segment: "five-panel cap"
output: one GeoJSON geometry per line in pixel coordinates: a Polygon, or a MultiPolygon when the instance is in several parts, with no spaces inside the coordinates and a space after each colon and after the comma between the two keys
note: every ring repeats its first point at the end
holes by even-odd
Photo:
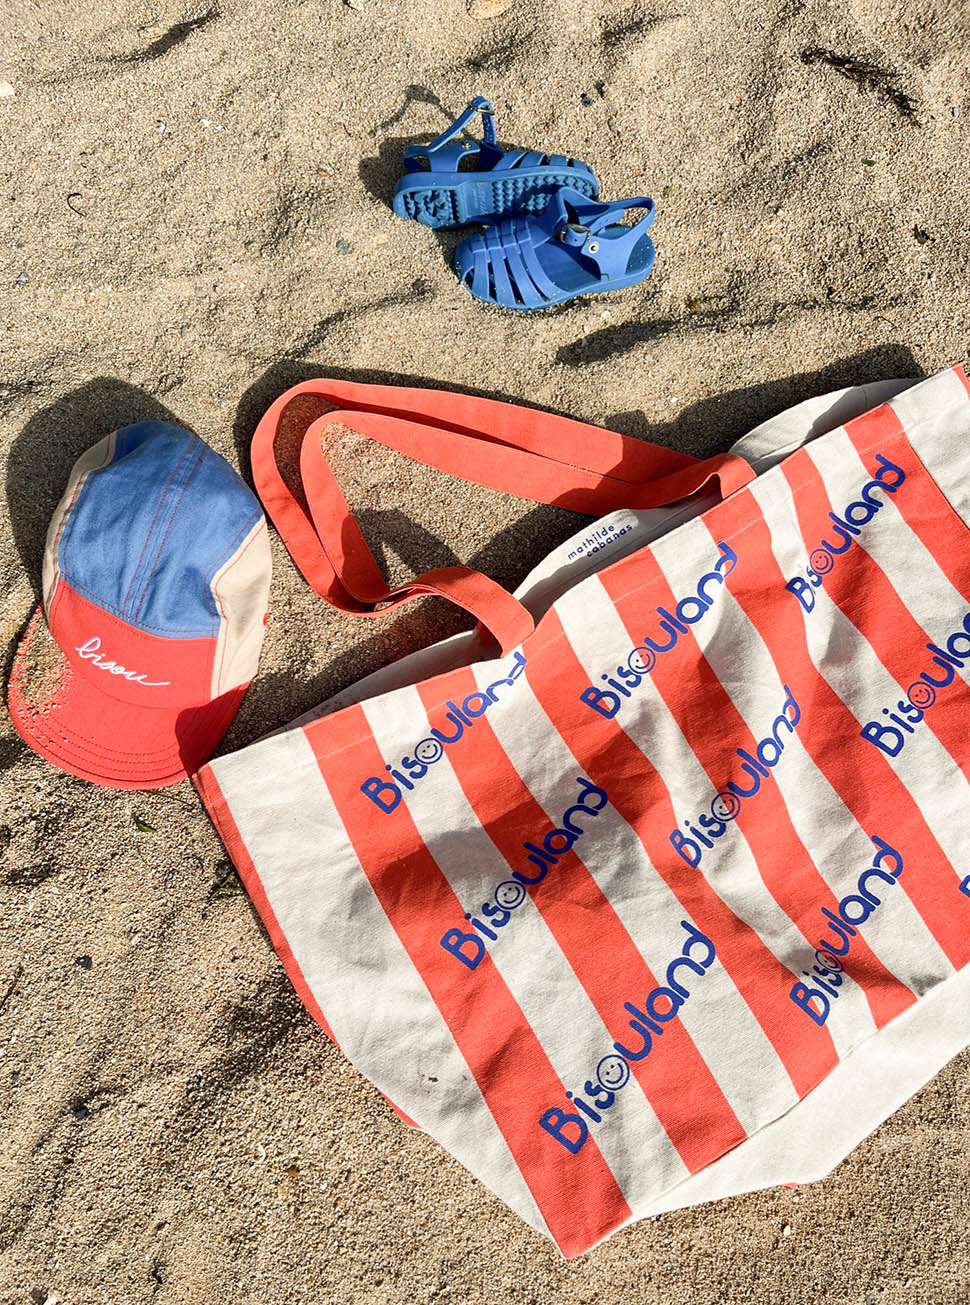
{"type": "Polygon", "coordinates": [[[123,789],[159,788],[178,782],[208,760],[228,728],[257,669],[265,625],[271,568],[266,522],[256,498],[229,464],[189,431],[165,422],[145,421],[114,432],[85,453],[76,464],[48,532],[43,571],[43,605],[33,617],[18,650],[9,684],[8,704],[15,727],[31,748],[62,769],[97,784],[123,789]]]}

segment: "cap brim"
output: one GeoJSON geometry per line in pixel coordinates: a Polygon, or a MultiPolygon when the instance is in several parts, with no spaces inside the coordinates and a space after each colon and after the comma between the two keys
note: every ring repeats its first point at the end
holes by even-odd
{"type": "Polygon", "coordinates": [[[243,685],[202,706],[176,710],[135,707],[103,693],[76,672],[49,633],[41,608],[37,610],[24,635],[16,654],[8,688],[8,708],[17,731],[31,749],[66,772],[93,783],[117,789],[136,790],[161,788],[176,784],[208,761],[237,713],[248,686],[243,685]]]}

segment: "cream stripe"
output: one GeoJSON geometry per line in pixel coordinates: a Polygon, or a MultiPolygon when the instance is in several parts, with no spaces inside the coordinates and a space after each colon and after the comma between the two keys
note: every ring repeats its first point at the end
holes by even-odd
{"type": "MultiPolygon", "coordinates": [[[[774,1050],[722,965],[715,962],[677,1014],[747,1132],[763,1121],[764,1113],[786,1109],[796,1100],[794,1089],[774,1050]],[[730,1047],[724,1037],[725,1024],[732,1028],[730,1047]]],[[[650,864],[638,836],[611,804],[605,806],[585,837],[573,847],[610,903],[658,983],[663,983],[667,965],[680,953],[685,936],[681,923],[688,913],[650,864]]],[[[569,793],[581,768],[559,733],[548,725],[543,709],[527,684],[519,710],[496,718],[494,724],[501,743],[554,827],[574,799],[569,793]]],[[[650,1055],[664,1055],[663,1041],[659,1039],[650,1055]]],[[[627,998],[639,1005],[646,993],[630,993],[627,998]]],[[[487,680],[478,667],[479,683],[487,680]]],[[[690,991],[690,978],[680,975],[690,991]]],[[[575,634],[567,627],[571,643],[575,634]]],[[[562,606],[559,615],[569,618],[562,606]]]]}
{"type": "MultiPolygon", "coordinates": [[[[599,1061],[612,1051],[613,1038],[565,957],[528,892],[487,950],[565,1087],[582,1095],[585,1080],[594,1078],[599,1061]]],[[[406,801],[421,835],[466,912],[481,919],[481,903],[493,899],[497,885],[510,880],[514,869],[530,870],[524,851],[521,865],[511,866],[501,857],[469,803],[445,754],[406,801]]],[[[590,1132],[630,1206],[686,1177],[686,1169],[633,1076],[590,1132]],[[631,1134],[639,1139],[636,1149],[627,1144],[631,1134]]],[[[416,688],[364,706],[383,756],[401,756],[428,734],[427,716],[416,688]]],[[[569,1107],[564,1098],[547,1101],[531,1096],[524,1075],[522,1109],[537,1121],[549,1106],[569,1107]]],[[[504,713],[500,702],[488,712],[487,722],[494,726],[499,718],[529,706],[521,678],[504,713]]],[[[481,679],[486,685],[496,679],[495,665],[485,665],[481,679]]],[[[496,1054],[502,1054],[501,1030],[495,1029],[496,1054]]],[[[458,914],[454,925],[467,930],[472,927],[458,914]]],[[[472,971],[466,981],[475,983],[472,971]]]]}
{"type": "MultiPolygon", "coordinates": [[[[959,627],[964,615],[970,610],[970,602],[952,586],[931,553],[907,524],[901,512],[908,482],[904,481],[894,495],[880,491],[874,496],[882,505],[857,536],[844,557],[850,562],[852,548],[860,547],[877,563],[916,622],[924,629],[931,640],[940,641],[959,627]]],[[[818,470],[835,513],[839,516],[848,504],[859,499],[860,491],[871,477],[846,433],[840,431],[809,452],[812,460],[818,470]]],[[[914,664],[913,680],[932,656],[922,644],[914,664]]],[[[970,684],[970,666],[956,668],[959,677],[970,684]]],[[[835,542],[839,537],[830,530],[824,537],[835,542]]],[[[970,533],[969,529],[964,544],[970,555],[970,533]]]]}
{"type": "Polygon", "coordinates": [[[907,432],[908,438],[957,513],[970,525],[970,396],[960,379],[951,368],[894,399],[892,406],[907,432]]]}
{"type": "MultiPolygon", "coordinates": [[[[813,950],[766,888],[754,856],[740,828],[735,825],[704,856],[696,871],[732,912],[758,935],[770,952],[792,972],[792,983],[802,978],[801,971],[814,963],[813,950]]],[[[681,820],[709,810],[717,791],[649,675],[624,703],[616,720],[660,774],[669,792],[674,812],[681,820]]],[[[600,583],[587,594],[569,595],[557,609],[577,655],[583,663],[592,684],[601,684],[600,675],[624,663],[634,643],[600,583]]],[[[758,1084],[757,1098],[747,1110],[761,1111],[762,1094],[776,1104],[794,1091],[772,1048],[773,1063],[760,1052],[754,1058],[770,1075],[773,1090],[766,1094],[764,1081],[758,1084]]],[[[838,1054],[851,1043],[851,1032],[832,1020],[831,1035],[838,1054]]],[[[736,1091],[741,1097],[752,1088],[742,1064],[736,1068],[736,1091]]],[[[711,1045],[723,1044],[723,1027],[712,1009],[711,1045]]],[[[685,648],[680,644],[662,657],[685,658],[685,648]]],[[[738,1012],[739,1045],[743,1045],[745,1021],[738,1012]]],[[[755,1029],[764,1037],[746,1003],[742,1003],[755,1029]]],[[[720,1065],[711,1064],[720,1082],[720,1065]]],[[[772,720],[783,702],[780,695],[772,720]]]]}
{"type": "MultiPolygon", "coordinates": [[[[754,1130],[762,1119],[762,1106],[754,1099],[768,1100],[768,1110],[790,1108],[796,1093],[769,1041],[722,964],[716,961],[677,1014],[746,1131],[754,1130]],[[730,1023],[732,1046],[727,1048],[724,1023],[730,1023]]],[[[589,831],[596,838],[582,839],[573,849],[602,891],[660,984],[669,963],[679,954],[684,935],[680,922],[687,912],[650,863],[639,838],[613,805],[606,805],[589,831]]],[[[558,731],[546,728],[547,716],[527,684],[527,701],[522,701],[520,711],[497,717],[494,725],[502,745],[554,826],[573,799],[563,800],[581,768],[558,731]],[[534,741],[540,728],[542,745],[534,741]]],[[[578,657],[580,639],[572,623],[564,626],[578,657]]],[[[569,622],[569,611],[560,605],[559,615],[569,622]]],[[[487,683],[479,666],[478,683],[487,683]]],[[[660,1041],[652,1054],[663,1054],[660,1041]]],[[[591,613],[585,601],[581,611],[591,613]]]]}
{"type": "Polygon", "coordinates": [[[769,1125],[758,1134],[654,1203],[647,1214],[654,1214],[784,1183],[808,1183],[824,1177],[854,1148],[970,1043],[970,966],[940,984],[873,1037],[862,1043],[787,1115],[769,1125]]]}
{"type": "MultiPolygon", "coordinates": [[[[891,842],[892,830],[863,830],[813,760],[798,730],[784,735],[785,751],[770,775],[782,795],[796,834],[837,900],[857,891],[858,877],[872,862],[875,850],[869,834],[880,834],[891,842]]],[[[730,592],[730,579],[705,617],[692,627],[705,655],[723,685],[730,686],[731,700],[756,738],[765,738],[785,696],[784,683],[758,631],[730,592]]],[[[882,906],[864,925],[865,940],[879,960],[904,983],[921,993],[953,969],[906,894],[887,890],[882,906]]],[[[691,523],[678,540],[667,540],[654,552],[674,585],[683,585],[685,572],[681,559],[712,545],[711,536],[700,523],[691,523]]],[[[844,1023],[852,1045],[873,1031],[872,1018],[860,989],[842,986],[827,1025],[833,1032],[844,1023]]],[[[807,932],[813,942],[827,929],[825,920],[816,909],[810,916],[817,924],[807,932]]],[[[796,599],[778,587],[775,601],[795,603],[796,599]]],[[[802,712],[811,712],[811,702],[801,703],[802,712]]],[[[741,565],[751,566],[757,559],[742,559],[741,565]]]]}
{"type": "MultiPolygon", "coordinates": [[[[893,705],[901,697],[899,687],[882,665],[868,643],[825,593],[824,585],[814,590],[816,605],[814,611],[803,614],[809,652],[820,673],[862,727],[871,720],[884,720],[882,708],[893,705]]],[[[970,787],[956,764],[929,730],[918,728],[895,759],[881,753],[912,795],[929,822],[946,856],[957,866],[966,860],[966,838],[962,813],[970,801],[970,787]]],[[[754,484],[752,491],[761,506],[772,536],[773,550],[784,575],[803,574],[808,559],[806,546],[791,528],[793,501],[787,482],[771,473],[754,484]]]]}
{"type": "Polygon", "coordinates": [[[549,1237],[545,1223],[452,1035],[380,905],[354,853],[303,731],[290,731],[216,761],[211,765],[285,937],[342,1050],[363,1074],[537,1230],[549,1237]]]}

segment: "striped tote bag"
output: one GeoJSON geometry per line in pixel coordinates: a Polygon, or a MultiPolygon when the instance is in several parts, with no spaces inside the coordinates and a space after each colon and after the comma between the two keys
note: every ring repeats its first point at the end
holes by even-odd
{"type": "Polygon", "coordinates": [[[759,1187],[818,1178],[970,1041],[970,536],[970,390],[957,367],[928,380],[859,387],[809,401],[758,428],[722,456],[703,461],[538,411],[455,394],[317,380],[284,393],[261,421],[253,443],[254,475],[266,508],[309,583],[332,604],[370,618],[424,594],[442,594],[476,616],[476,628],[393,664],[272,736],[211,763],[196,776],[197,787],[308,1011],[407,1121],[425,1130],[567,1257],[579,1255],[633,1219],[759,1187]],[[513,596],[467,568],[443,568],[389,591],[326,460],[342,427],[475,483],[573,509],[596,519],[542,562],[513,596]],[[299,448],[299,486],[276,466],[283,445],[299,448]]]}

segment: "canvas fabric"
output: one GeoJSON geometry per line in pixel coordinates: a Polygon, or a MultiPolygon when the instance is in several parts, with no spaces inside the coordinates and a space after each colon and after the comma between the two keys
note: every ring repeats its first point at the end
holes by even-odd
{"type": "Polygon", "coordinates": [[[259,503],[232,467],[193,433],[172,423],[148,420],[123,427],[99,441],[77,460],[49,526],[43,560],[43,600],[21,638],[8,684],[8,705],[15,728],[34,751],[70,774],[100,785],[127,790],[162,788],[179,782],[211,756],[236,714],[259,662],[271,576],[268,529],[259,503]]]}
{"type": "Polygon", "coordinates": [[[701,462],[546,414],[461,396],[318,381],[282,396],[257,431],[253,465],[265,505],[318,592],[350,609],[444,591],[478,615],[480,626],[369,677],[276,734],[207,766],[195,781],[306,1008],[406,1120],[427,1131],[536,1230],[574,1257],[636,1218],[754,1188],[820,1178],[970,1040],[970,848],[965,832],[970,790],[970,386],[959,366],[928,380],[856,387],[810,401],[762,425],[719,458],[701,462]],[[388,591],[366,562],[320,466],[334,425],[348,426],[466,478],[604,515],[552,553],[504,603],[463,573],[388,591]],[[276,442],[299,411],[305,500],[293,495],[270,463],[276,442]]]}

